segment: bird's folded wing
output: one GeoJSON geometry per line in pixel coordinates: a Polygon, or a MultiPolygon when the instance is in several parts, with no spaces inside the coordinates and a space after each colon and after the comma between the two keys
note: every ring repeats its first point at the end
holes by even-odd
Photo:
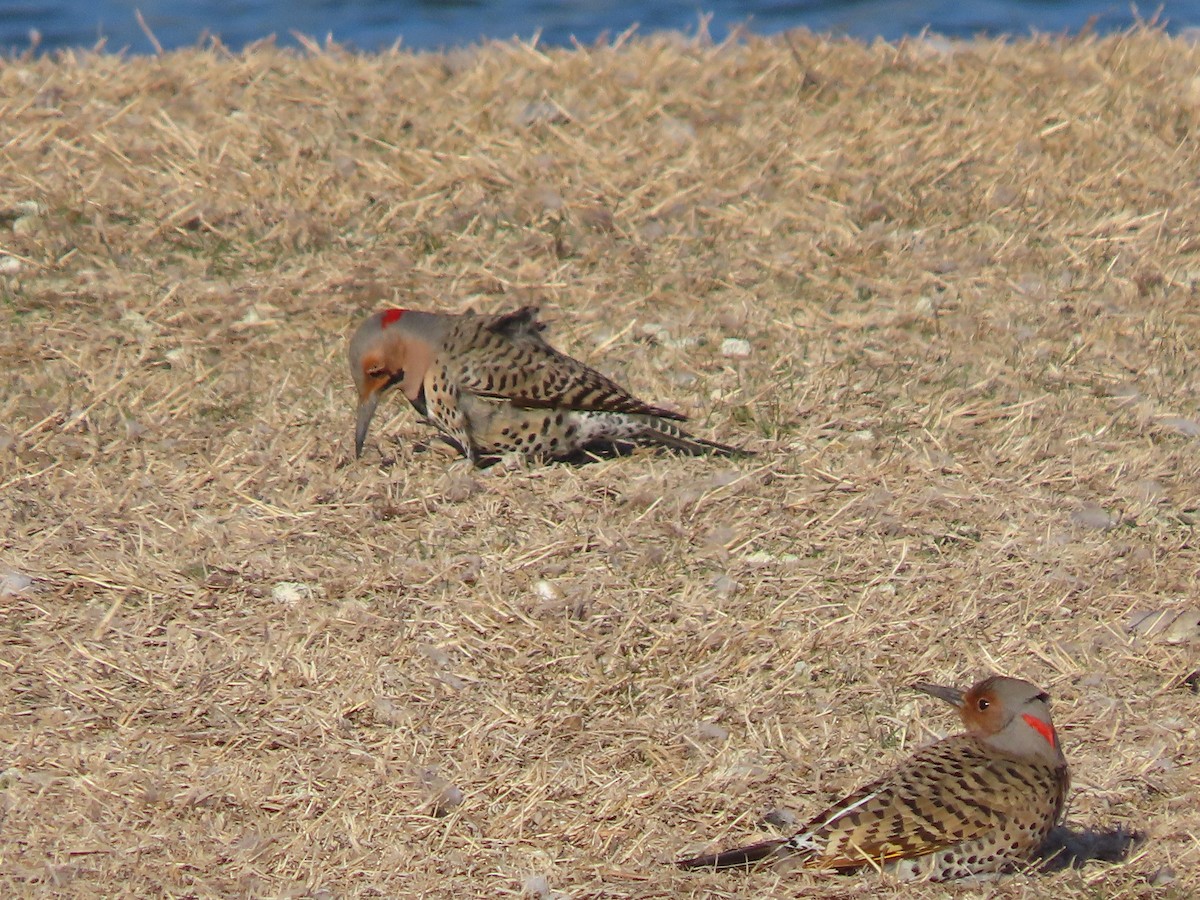
{"type": "Polygon", "coordinates": [[[838,869],[885,863],[893,859],[918,857],[982,837],[1002,825],[1014,812],[1014,792],[994,770],[995,760],[966,741],[961,742],[951,739],[921,750],[898,771],[857,791],[810,822],[809,826],[792,839],[800,853],[806,844],[812,851],[803,864],[807,867],[838,869]]]}
{"type": "Polygon", "coordinates": [[[585,411],[605,411],[643,414],[684,421],[685,416],[675,411],[644,402],[610,379],[588,366],[555,350],[542,339],[534,309],[527,307],[515,312],[478,323],[483,332],[478,340],[462,341],[463,347],[454,359],[455,377],[460,387],[480,396],[504,400],[525,408],[561,408],[585,411]]]}

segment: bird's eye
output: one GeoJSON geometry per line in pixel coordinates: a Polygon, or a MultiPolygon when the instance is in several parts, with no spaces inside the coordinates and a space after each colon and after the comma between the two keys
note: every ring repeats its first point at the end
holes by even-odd
{"type": "Polygon", "coordinates": [[[985,698],[980,698],[977,702],[977,707],[979,711],[986,711],[991,705],[989,700],[985,698]]]}

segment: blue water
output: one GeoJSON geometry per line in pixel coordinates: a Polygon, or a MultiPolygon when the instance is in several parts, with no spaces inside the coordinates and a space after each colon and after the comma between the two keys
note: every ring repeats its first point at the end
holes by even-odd
{"type": "MultiPolygon", "coordinates": [[[[651,0],[333,0],[213,0],[192,3],[165,0],[0,0],[0,52],[25,51],[37,40],[39,51],[68,47],[92,47],[102,39],[107,50],[149,54],[154,48],[135,18],[139,7],[149,28],[165,50],[196,44],[212,33],[233,50],[273,34],[281,44],[295,44],[293,30],[322,40],[330,33],[339,42],[364,50],[384,49],[396,43],[411,49],[435,49],[472,43],[482,39],[539,38],[546,45],[570,45],[573,39],[589,43],[606,34],[613,36],[638,23],[640,33],[669,28],[695,34],[702,12],[712,14],[707,29],[718,41],[734,26],[745,22],[753,32],[767,34],[798,27],[836,34],[893,40],[928,28],[949,36],[1077,32],[1091,20],[1101,33],[1127,27],[1135,22],[1130,3],[1101,0],[805,0],[705,0],[658,2],[651,0]]],[[[1171,31],[1200,25],[1200,0],[1166,0],[1161,13],[1171,31]]]]}

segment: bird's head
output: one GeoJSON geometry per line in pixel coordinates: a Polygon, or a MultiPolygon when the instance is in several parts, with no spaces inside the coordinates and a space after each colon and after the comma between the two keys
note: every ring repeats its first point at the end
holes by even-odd
{"type": "Polygon", "coordinates": [[[372,314],[360,325],[351,338],[348,350],[349,364],[358,395],[355,447],[356,457],[361,456],[370,423],[382,394],[397,384],[410,401],[418,401],[425,375],[436,351],[433,339],[437,331],[438,316],[409,310],[389,309],[372,314]]]}
{"type": "Polygon", "coordinates": [[[1028,681],[1002,676],[992,676],[977,683],[965,692],[958,689],[923,683],[914,685],[915,689],[939,698],[956,707],[968,732],[987,744],[1008,754],[1058,765],[1066,765],[1050,714],[1048,694],[1028,681]]]}

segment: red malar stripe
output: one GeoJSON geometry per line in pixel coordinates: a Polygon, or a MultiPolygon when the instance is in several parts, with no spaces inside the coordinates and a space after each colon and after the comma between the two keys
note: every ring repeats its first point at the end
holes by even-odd
{"type": "Polygon", "coordinates": [[[1027,724],[1035,730],[1053,747],[1057,747],[1057,737],[1052,725],[1044,722],[1030,714],[1023,714],[1022,717],[1027,724]]]}

